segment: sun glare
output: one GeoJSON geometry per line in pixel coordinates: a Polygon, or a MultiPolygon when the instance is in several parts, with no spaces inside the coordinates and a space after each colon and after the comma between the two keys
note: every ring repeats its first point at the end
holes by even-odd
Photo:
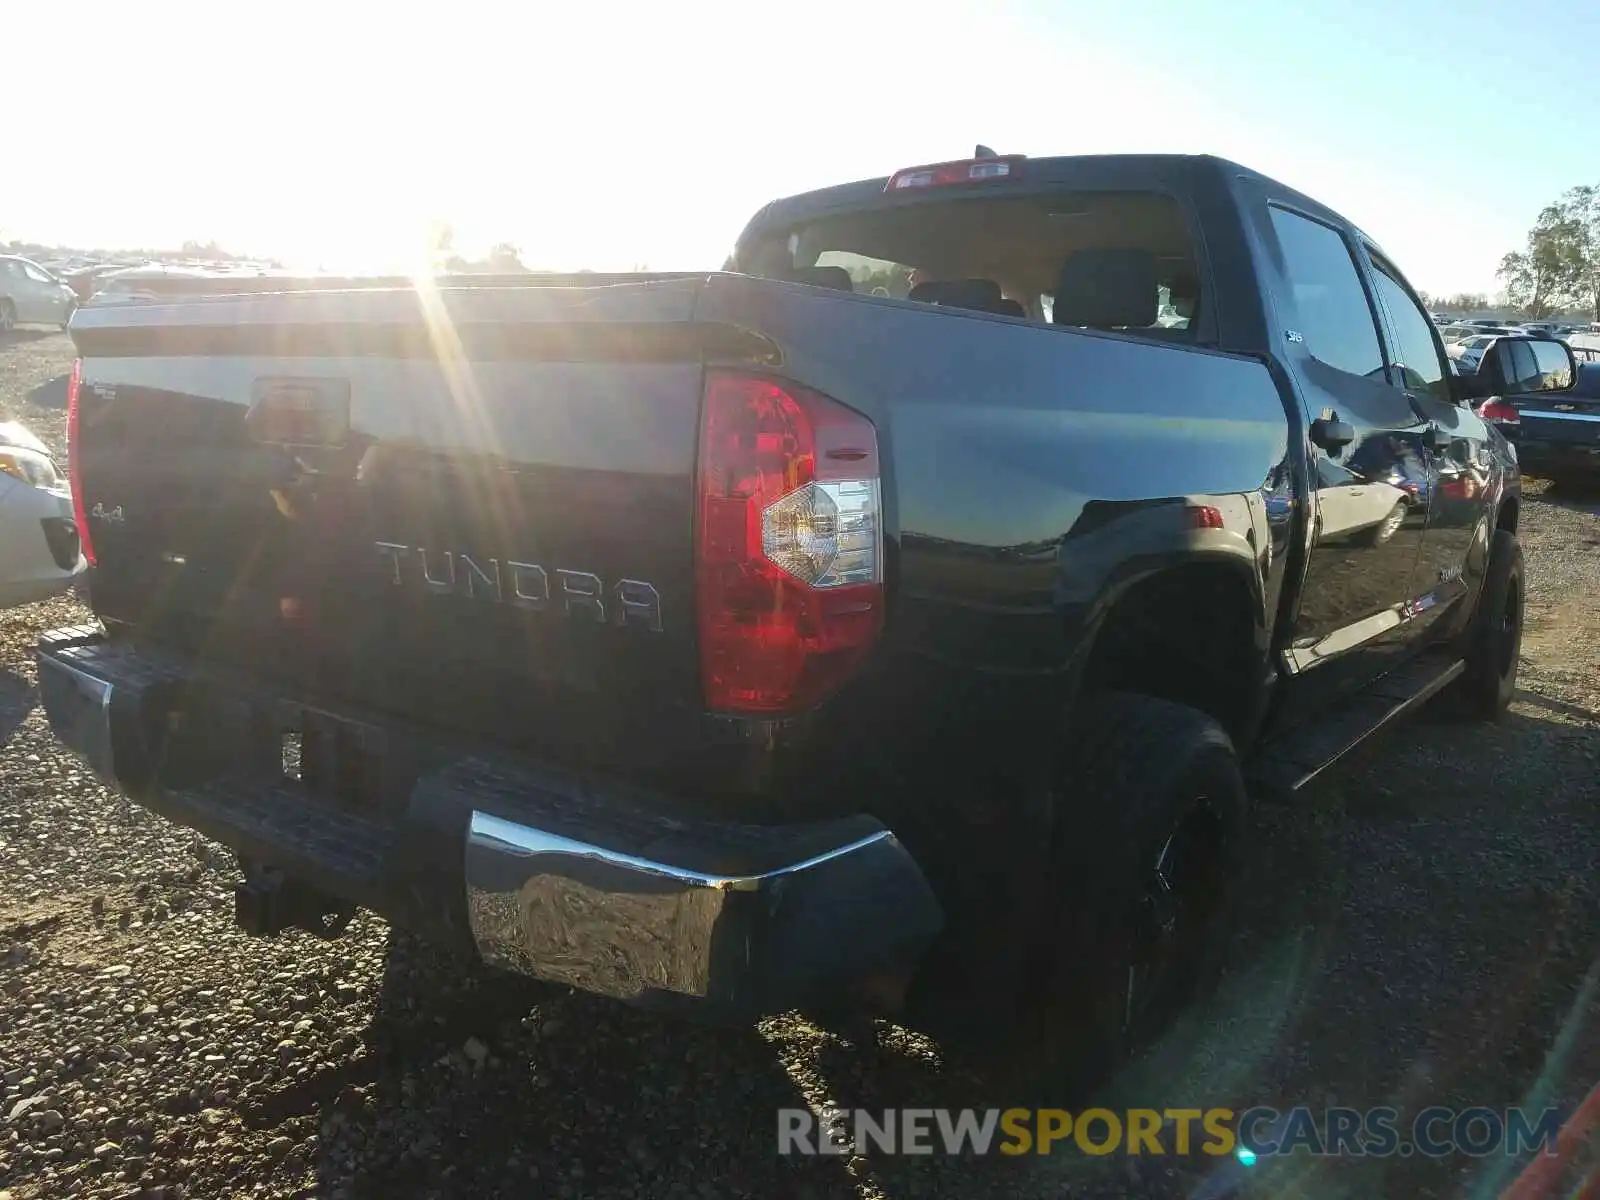
{"type": "MultiPolygon", "coordinates": [[[[268,12],[218,22],[216,6],[192,0],[77,0],[73,5],[11,4],[5,14],[6,45],[29,48],[7,62],[10,94],[49,97],[50,121],[23,121],[8,131],[8,175],[0,236],[93,249],[174,249],[191,240],[304,268],[407,273],[432,250],[431,231],[447,221],[455,251],[472,260],[509,243],[528,267],[548,269],[715,268],[753,212],[775,197],[958,155],[977,142],[1031,155],[1151,151],[1219,153],[1316,194],[1370,231],[1429,288],[1489,287],[1500,253],[1518,242],[1532,213],[1454,182],[1411,154],[1376,155],[1352,123],[1322,119],[1333,100],[1249,105],[1210,73],[1170,70],[1171,57],[1210,27],[1172,33],[1179,11],[1124,16],[1122,8],[1025,0],[955,3],[950,0],[812,0],[800,11],[719,0],[516,6],[473,0],[413,9],[369,0],[277,0],[268,12]],[[1112,111],[1116,121],[1073,119],[1112,111]]],[[[1394,136],[1409,146],[1432,118],[1421,103],[1394,136]]]]}

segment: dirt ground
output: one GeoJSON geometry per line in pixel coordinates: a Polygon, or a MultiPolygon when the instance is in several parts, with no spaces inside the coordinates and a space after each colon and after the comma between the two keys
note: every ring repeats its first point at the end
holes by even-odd
{"type": "MultiPolygon", "coordinates": [[[[1512,1166],[1503,1157],[1270,1159],[1245,1169],[1230,1159],[1087,1157],[1073,1150],[1017,1160],[779,1158],[775,1110],[799,1104],[957,1106],[970,1096],[929,1042],[887,1023],[854,1043],[790,1015],[738,1030],[709,1030],[649,1017],[596,999],[485,976],[361,915],[342,941],[248,939],[232,928],[230,858],[107,791],[54,742],[39,707],[30,650],[39,632],[86,615],[71,597],[0,614],[0,1200],[62,1197],[727,1196],[1492,1196],[1512,1166]]],[[[1600,502],[1531,482],[1522,525],[1531,599],[1519,697],[1496,727],[1457,725],[1430,711],[1366,748],[1296,806],[1260,808],[1246,887],[1252,902],[1222,992],[1114,1089],[1127,1103],[1157,1107],[1490,1106],[1574,1104],[1600,1075],[1600,502]]],[[[68,339],[23,333],[0,345],[0,407],[62,450],[68,339]]]]}

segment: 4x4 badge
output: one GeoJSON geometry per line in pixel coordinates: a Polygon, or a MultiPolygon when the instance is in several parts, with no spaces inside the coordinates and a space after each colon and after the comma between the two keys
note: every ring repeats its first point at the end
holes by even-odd
{"type": "Polygon", "coordinates": [[[115,524],[121,524],[125,523],[123,507],[118,505],[108,511],[102,502],[97,502],[93,507],[90,514],[93,518],[115,524]]]}

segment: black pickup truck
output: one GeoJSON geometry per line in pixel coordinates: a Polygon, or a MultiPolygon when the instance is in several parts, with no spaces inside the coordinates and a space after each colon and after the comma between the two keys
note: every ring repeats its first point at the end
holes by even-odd
{"type": "Polygon", "coordinates": [[[1568,386],[1572,368],[1512,382],[1506,337],[1472,380],[1456,378],[1416,293],[1370,238],[1310,198],[1226,160],[1184,156],[979,157],[782,199],[755,215],[723,272],[371,283],[273,280],[80,309],[70,330],[82,359],[70,390],[70,466],[97,625],[52,632],[39,647],[42,699],[57,735],[134,800],[235,849],[238,920],[251,931],[337,933],[357,905],[471,949],[489,963],[626,1001],[735,1019],[804,1004],[924,1005],[992,1029],[1044,1031],[1075,1003],[1072,1030],[1119,1049],[1151,1036],[1197,984],[1218,940],[1251,795],[1287,796],[1375,729],[1448,686],[1468,711],[1493,719],[1513,693],[1522,607],[1517,460],[1470,403],[1491,391],[1568,386]]]}

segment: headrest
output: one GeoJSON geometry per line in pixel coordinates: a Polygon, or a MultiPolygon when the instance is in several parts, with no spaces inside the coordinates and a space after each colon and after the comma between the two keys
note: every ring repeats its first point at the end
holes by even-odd
{"type": "Polygon", "coordinates": [[[918,284],[911,289],[906,298],[914,301],[987,312],[999,312],[1003,301],[1000,287],[995,281],[984,279],[933,280],[918,284]]]}
{"type": "Polygon", "coordinates": [[[1083,250],[1071,256],[1063,265],[1052,303],[1052,323],[1102,328],[1152,326],[1157,319],[1159,278],[1156,257],[1149,251],[1129,248],[1083,250]]]}
{"type": "Polygon", "coordinates": [[[842,266],[814,266],[794,269],[789,274],[790,281],[815,286],[853,292],[854,286],[848,271],[842,266]]]}

